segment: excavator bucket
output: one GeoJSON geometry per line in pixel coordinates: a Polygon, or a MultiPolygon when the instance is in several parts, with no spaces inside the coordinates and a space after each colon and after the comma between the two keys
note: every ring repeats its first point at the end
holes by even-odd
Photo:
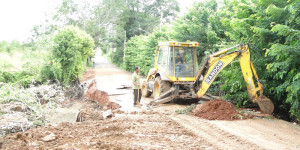
{"type": "Polygon", "coordinates": [[[269,114],[270,116],[273,112],[274,108],[274,106],[271,100],[265,96],[262,96],[258,98],[257,101],[258,104],[262,113],[269,114]]]}

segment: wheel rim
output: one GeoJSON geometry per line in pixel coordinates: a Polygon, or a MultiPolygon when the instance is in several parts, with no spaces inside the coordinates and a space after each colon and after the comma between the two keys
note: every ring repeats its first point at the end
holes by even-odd
{"type": "Polygon", "coordinates": [[[160,93],[159,92],[159,84],[156,84],[155,88],[155,92],[158,97],[160,93]]]}
{"type": "Polygon", "coordinates": [[[146,84],[142,84],[142,95],[146,95],[147,91],[147,86],[146,88],[147,85],[146,84]]]}

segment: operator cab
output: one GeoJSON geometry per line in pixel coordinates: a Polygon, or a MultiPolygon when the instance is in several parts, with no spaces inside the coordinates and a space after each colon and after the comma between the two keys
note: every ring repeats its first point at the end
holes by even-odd
{"type": "Polygon", "coordinates": [[[200,46],[199,45],[198,43],[193,42],[189,43],[185,42],[160,42],[156,54],[156,65],[155,65],[159,71],[164,72],[165,75],[172,81],[194,81],[198,68],[198,64],[196,54],[196,47],[200,46]]]}

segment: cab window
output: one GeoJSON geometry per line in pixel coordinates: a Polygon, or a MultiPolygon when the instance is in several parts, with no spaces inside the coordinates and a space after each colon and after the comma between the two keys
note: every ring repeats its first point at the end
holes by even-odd
{"type": "Polygon", "coordinates": [[[159,52],[157,63],[159,65],[163,68],[166,68],[167,61],[168,47],[160,47],[159,52]]]}

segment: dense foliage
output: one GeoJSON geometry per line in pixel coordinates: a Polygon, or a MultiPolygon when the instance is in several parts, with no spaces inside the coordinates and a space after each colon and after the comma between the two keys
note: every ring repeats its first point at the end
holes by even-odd
{"type": "Polygon", "coordinates": [[[63,82],[66,85],[70,84],[73,80],[74,81],[84,72],[86,64],[86,61],[88,57],[93,55],[94,42],[92,38],[87,34],[83,31],[82,31],[78,28],[71,26],[66,26],[66,27],[59,31],[55,36],[54,41],[55,45],[53,49],[54,61],[53,59],[52,65],[55,66],[59,66],[59,69],[56,69],[57,72],[54,72],[54,76],[59,80],[63,82]]]}
{"type": "Polygon", "coordinates": [[[142,75],[147,75],[148,72],[150,68],[154,66],[153,62],[154,62],[155,55],[155,51],[158,44],[158,42],[164,41],[168,41],[167,29],[168,28],[164,27],[160,30],[155,30],[151,35],[147,36],[142,35],[133,37],[127,42],[125,52],[123,63],[123,66],[122,66],[125,70],[132,71],[134,70],[135,66],[139,66],[141,67],[141,71],[140,71],[142,75]]]}
{"type": "MultiPolygon", "coordinates": [[[[271,98],[277,107],[274,111],[282,113],[289,111],[291,116],[300,119],[300,114],[299,110],[300,106],[299,90],[300,86],[299,81],[299,62],[297,59],[300,53],[299,38],[300,40],[300,28],[299,15],[300,1],[298,0],[283,1],[279,0],[263,1],[240,1],[235,0],[231,1],[228,1],[222,10],[224,15],[222,22],[226,29],[226,35],[228,35],[232,41],[245,42],[251,37],[253,37],[251,42],[252,54],[252,58],[262,81],[265,87],[265,92],[267,96],[271,98]]],[[[222,86],[224,91],[227,93],[231,90],[235,92],[227,95],[238,95],[238,94],[240,90],[233,90],[231,85],[238,85],[241,80],[237,81],[229,78],[232,76],[236,76],[236,72],[232,71],[231,73],[227,72],[227,75],[221,77],[227,77],[227,83],[222,86]]],[[[244,89],[244,85],[239,85],[234,89],[244,89]]],[[[229,70],[237,70],[238,67],[233,66],[229,70]]]]}

